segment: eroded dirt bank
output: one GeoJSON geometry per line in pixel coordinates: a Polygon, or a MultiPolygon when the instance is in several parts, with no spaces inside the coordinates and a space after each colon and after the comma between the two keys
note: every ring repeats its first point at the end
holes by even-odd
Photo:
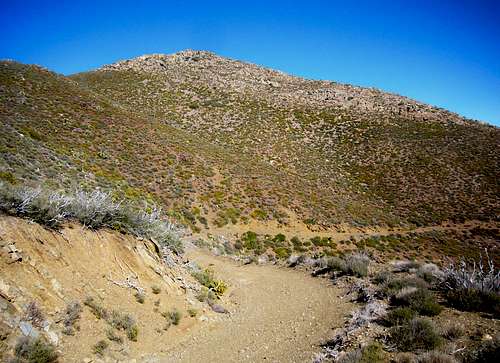
{"type": "Polygon", "coordinates": [[[323,341],[331,337],[332,329],[341,326],[352,305],[339,297],[341,292],[326,280],[313,278],[302,272],[270,265],[244,265],[229,258],[212,256],[209,252],[192,247],[173,266],[165,266],[153,243],[107,230],[91,231],[78,225],[68,225],[59,232],[48,230],[38,225],[17,218],[0,216],[0,328],[2,334],[1,347],[7,358],[9,349],[22,334],[21,323],[34,323],[26,317],[26,307],[32,302],[36,302],[43,314],[42,326],[33,328],[52,340],[60,354],[60,362],[254,362],[259,361],[282,362],[309,362],[323,341]],[[228,283],[229,289],[219,303],[228,310],[228,314],[216,313],[206,304],[196,299],[198,285],[182,265],[192,260],[204,268],[211,267],[218,277],[228,283]],[[114,330],[123,339],[122,343],[109,340],[110,323],[103,319],[98,319],[84,303],[89,296],[110,313],[115,311],[132,316],[136,322],[139,330],[137,341],[130,341],[124,331],[114,330]],[[81,302],[83,309],[73,336],[64,334],[64,310],[73,301],[81,302]],[[166,319],[162,314],[176,308],[183,314],[180,324],[166,328],[166,319]],[[136,290],[123,285],[128,279],[145,291],[145,302],[138,302],[135,296],[136,290]],[[101,357],[95,354],[94,347],[100,340],[108,341],[109,346],[101,357]],[[162,289],[158,295],[152,292],[153,285],[162,289]],[[189,309],[197,311],[196,317],[189,316],[189,309]]]}

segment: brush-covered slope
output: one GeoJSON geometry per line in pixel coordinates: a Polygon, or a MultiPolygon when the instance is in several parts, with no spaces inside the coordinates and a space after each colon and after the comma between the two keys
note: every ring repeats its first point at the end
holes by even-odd
{"type": "Polygon", "coordinates": [[[66,183],[83,182],[118,188],[127,196],[145,194],[160,201],[185,222],[201,227],[205,220],[216,225],[253,219],[276,219],[283,223],[296,218],[309,224],[328,226],[342,223],[359,224],[435,223],[448,219],[490,219],[498,215],[499,129],[463,119],[455,114],[404,98],[375,90],[322,81],[310,81],[204,52],[186,51],[171,55],[144,56],[66,78],[36,67],[10,63],[1,64],[0,112],[3,132],[1,168],[19,179],[57,179],[66,183]]]}

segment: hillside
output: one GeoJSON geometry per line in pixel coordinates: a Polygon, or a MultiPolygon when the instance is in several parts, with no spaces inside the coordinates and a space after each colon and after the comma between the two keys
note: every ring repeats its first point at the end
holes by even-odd
{"type": "Polygon", "coordinates": [[[6,61],[0,63],[0,360],[18,363],[83,362],[252,362],[264,360],[283,362],[472,362],[497,361],[500,344],[500,224],[499,217],[500,129],[398,95],[326,81],[307,80],[205,52],[185,51],[171,55],[150,55],[113,64],[85,73],[65,77],[38,66],[6,61]]]}
{"type": "Polygon", "coordinates": [[[109,188],[128,198],[146,198],[158,201],[176,218],[196,231],[203,228],[274,220],[280,225],[301,224],[315,230],[346,226],[397,226],[438,224],[444,221],[496,220],[499,210],[499,129],[462,118],[455,114],[399,96],[379,91],[331,82],[307,80],[249,64],[220,57],[208,52],[184,51],[173,55],[151,55],[116,63],[91,72],[65,77],[38,67],[9,62],[1,63],[0,113],[2,134],[0,167],[4,179],[38,181],[69,187],[75,183],[109,188]]]}

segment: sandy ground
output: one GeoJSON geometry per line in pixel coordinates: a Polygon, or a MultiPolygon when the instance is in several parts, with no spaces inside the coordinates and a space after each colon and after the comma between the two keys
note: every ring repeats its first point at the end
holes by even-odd
{"type": "Polygon", "coordinates": [[[219,320],[207,323],[202,329],[194,330],[165,356],[151,361],[168,362],[309,362],[320,349],[319,345],[332,335],[332,329],[342,326],[346,316],[352,309],[352,304],[340,298],[341,292],[327,280],[314,278],[302,272],[271,266],[241,265],[228,258],[213,256],[199,249],[193,249],[187,252],[189,258],[197,262],[202,266],[211,266],[217,275],[229,282],[231,288],[221,302],[231,311],[219,320]]]}

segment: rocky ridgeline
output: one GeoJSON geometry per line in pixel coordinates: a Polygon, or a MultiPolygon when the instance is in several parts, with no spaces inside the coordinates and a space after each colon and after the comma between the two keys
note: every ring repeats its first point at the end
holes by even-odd
{"type": "Polygon", "coordinates": [[[125,60],[109,65],[103,66],[100,71],[132,71],[156,75],[161,74],[174,84],[187,82],[207,86],[219,90],[251,95],[274,103],[282,107],[302,105],[320,109],[344,110],[359,117],[384,116],[401,117],[423,121],[474,125],[475,123],[454,113],[395,94],[384,92],[374,88],[360,87],[328,81],[316,81],[288,75],[282,72],[269,69],[252,64],[222,57],[207,51],[186,50],[171,55],[159,54],[145,55],[129,60],[125,60]]]}

